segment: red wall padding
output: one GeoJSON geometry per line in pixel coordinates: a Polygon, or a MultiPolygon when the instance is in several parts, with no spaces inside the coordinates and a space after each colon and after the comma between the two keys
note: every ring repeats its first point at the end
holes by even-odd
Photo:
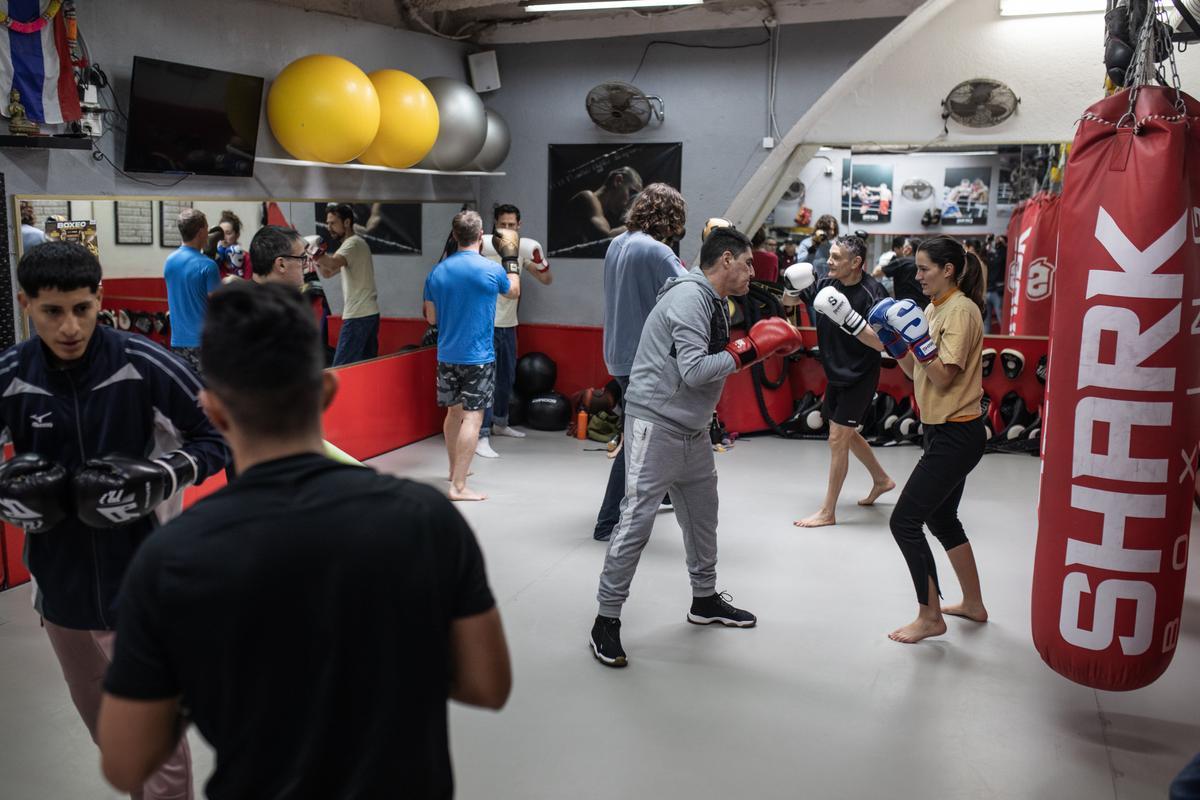
{"type": "Polygon", "coordinates": [[[602,387],[611,379],[603,358],[603,331],[599,327],[546,324],[523,324],[518,327],[518,356],[531,352],[543,352],[556,362],[557,370],[556,390],[568,397],[580,390],[590,387],[602,387]]]}
{"type": "Polygon", "coordinates": [[[445,413],[436,405],[436,353],[432,347],[420,350],[397,354],[333,369],[339,380],[339,391],[323,419],[326,439],[359,460],[380,455],[440,432],[445,413]]]}

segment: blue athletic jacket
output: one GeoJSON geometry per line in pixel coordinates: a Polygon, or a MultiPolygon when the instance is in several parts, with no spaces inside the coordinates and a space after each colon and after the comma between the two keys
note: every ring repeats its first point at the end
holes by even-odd
{"type": "MultiPolygon", "coordinates": [[[[176,449],[187,451],[199,465],[198,482],[225,466],[230,458],[227,445],[202,412],[198,402],[199,380],[183,360],[143,336],[98,325],[80,362],[69,369],[52,368],[40,339],[36,336],[0,353],[0,422],[8,430],[17,453],[36,453],[61,464],[73,475],[87,459],[113,454],[145,458],[176,449]]],[[[116,626],[116,598],[125,572],[138,546],[158,524],[154,514],[125,526],[104,530],[87,527],[73,514],[50,530],[26,536],[25,560],[39,587],[39,609],[46,620],[64,627],[86,630],[113,630],[116,626]]]]}

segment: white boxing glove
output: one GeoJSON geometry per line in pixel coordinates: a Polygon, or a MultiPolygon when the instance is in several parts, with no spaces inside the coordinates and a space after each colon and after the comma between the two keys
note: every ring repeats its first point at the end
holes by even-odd
{"type": "Polygon", "coordinates": [[[866,320],[852,308],[847,297],[832,286],[827,286],[819,291],[813,304],[816,311],[832,320],[844,331],[850,335],[856,336],[864,330],[867,324],[866,320]]]}
{"type": "Polygon", "coordinates": [[[812,263],[802,262],[790,265],[784,272],[785,295],[791,297],[799,297],[802,291],[811,286],[816,279],[812,263]]]}
{"type": "Polygon", "coordinates": [[[499,255],[492,244],[490,235],[484,235],[482,240],[481,255],[498,263],[500,259],[499,255]]]}
{"type": "Polygon", "coordinates": [[[544,250],[538,241],[522,237],[520,241],[519,253],[522,266],[541,272],[548,270],[550,266],[548,261],[545,257],[544,250]]]}

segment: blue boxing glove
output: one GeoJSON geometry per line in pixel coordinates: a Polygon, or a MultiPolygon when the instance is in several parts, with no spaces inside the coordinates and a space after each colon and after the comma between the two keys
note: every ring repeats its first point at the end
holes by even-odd
{"type": "Polygon", "coordinates": [[[897,301],[891,298],[886,298],[877,302],[869,311],[867,317],[868,322],[876,332],[888,355],[897,360],[901,359],[908,351],[908,345],[900,334],[891,329],[886,318],[886,313],[890,307],[896,305],[897,301]]]}
{"type": "Polygon", "coordinates": [[[913,300],[905,299],[895,302],[885,310],[883,315],[889,328],[899,334],[920,362],[925,363],[937,357],[938,349],[929,336],[929,326],[920,307],[913,300]]]}

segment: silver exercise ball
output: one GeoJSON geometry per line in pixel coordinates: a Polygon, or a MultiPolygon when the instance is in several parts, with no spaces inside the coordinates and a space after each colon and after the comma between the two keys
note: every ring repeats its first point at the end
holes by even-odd
{"type": "Polygon", "coordinates": [[[460,170],[470,164],[485,144],[488,128],[487,117],[482,100],[468,84],[452,78],[434,77],[423,81],[434,97],[440,117],[440,126],[437,139],[431,151],[417,166],[421,168],[449,171],[460,170]]]}
{"type": "Polygon", "coordinates": [[[481,151],[475,157],[471,165],[472,169],[489,172],[496,170],[505,161],[511,146],[511,134],[506,122],[500,114],[489,108],[486,112],[487,129],[485,142],[481,151]]]}

